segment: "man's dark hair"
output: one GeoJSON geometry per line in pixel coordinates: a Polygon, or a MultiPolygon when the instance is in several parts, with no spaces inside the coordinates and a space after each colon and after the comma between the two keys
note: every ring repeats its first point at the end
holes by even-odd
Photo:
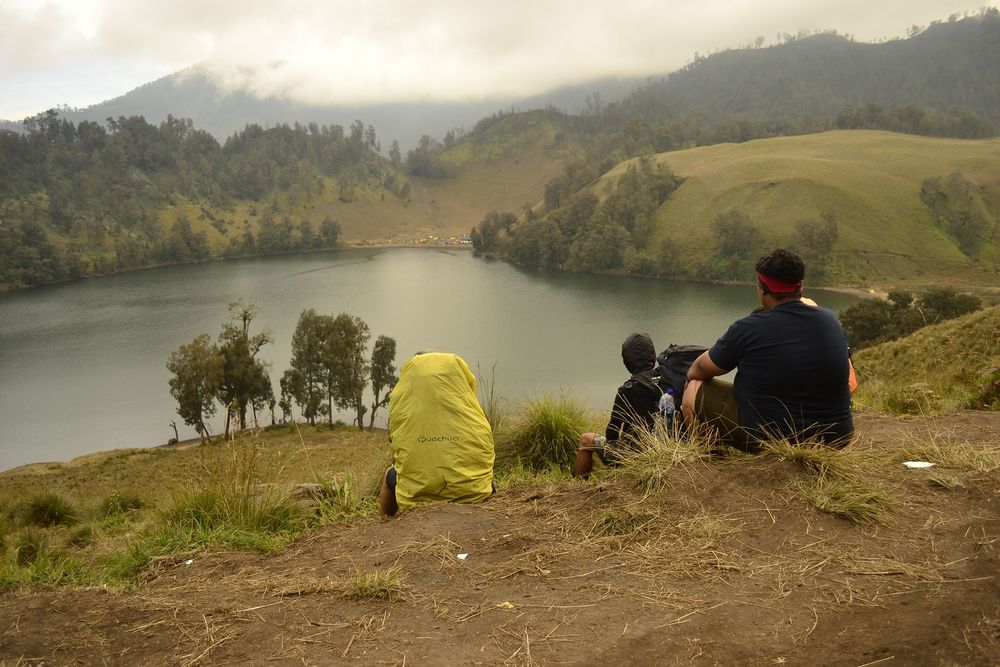
{"type": "Polygon", "coordinates": [[[805,272],[804,263],[799,256],[783,248],[777,248],[770,254],[760,258],[755,266],[756,271],[766,276],[775,278],[788,283],[798,283],[803,280],[805,272]]]}

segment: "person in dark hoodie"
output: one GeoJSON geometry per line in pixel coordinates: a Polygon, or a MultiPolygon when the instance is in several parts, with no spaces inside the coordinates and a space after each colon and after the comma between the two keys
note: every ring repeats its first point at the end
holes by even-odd
{"type": "Polygon", "coordinates": [[[622,360],[631,377],[617,390],[609,422],[604,437],[592,432],[582,434],[577,454],[575,477],[587,480],[592,469],[595,451],[605,465],[615,465],[621,451],[633,444],[637,431],[653,429],[661,392],[652,378],[656,359],[655,348],[650,336],[644,333],[633,333],[622,344],[622,360]]]}

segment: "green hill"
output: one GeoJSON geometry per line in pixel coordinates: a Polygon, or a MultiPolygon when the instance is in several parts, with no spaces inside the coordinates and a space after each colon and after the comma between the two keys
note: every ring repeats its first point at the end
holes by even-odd
{"type": "MultiPolygon", "coordinates": [[[[825,283],[880,286],[903,284],[997,284],[1000,261],[997,245],[1000,215],[1000,140],[969,140],[937,139],[873,131],[836,131],[819,134],[712,146],[661,154],[655,159],[684,181],[657,212],[657,226],[649,245],[650,253],[668,238],[677,246],[675,275],[710,279],[718,244],[712,221],[731,208],[745,213],[760,233],[749,255],[775,245],[796,245],[796,225],[831,213],[837,225],[825,283]],[[945,179],[956,172],[968,186],[968,206],[983,218],[984,230],[971,257],[963,253],[946,220],[937,222],[931,208],[922,200],[921,191],[928,179],[945,179]]],[[[595,193],[605,192],[629,167],[627,162],[615,168],[590,188],[595,193]]]]}

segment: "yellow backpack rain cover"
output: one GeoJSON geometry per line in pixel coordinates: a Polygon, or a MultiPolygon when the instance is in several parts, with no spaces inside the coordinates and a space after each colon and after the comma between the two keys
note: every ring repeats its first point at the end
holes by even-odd
{"type": "Polygon", "coordinates": [[[491,494],[494,457],[494,444],[491,428],[476,397],[476,381],[464,360],[455,354],[435,352],[414,356],[404,364],[398,381],[391,393],[389,405],[389,432],[395,468],[397,472],[396,500],[402,511],[420,502],[444,500],[462,503],[482,502],[491,494]]]}

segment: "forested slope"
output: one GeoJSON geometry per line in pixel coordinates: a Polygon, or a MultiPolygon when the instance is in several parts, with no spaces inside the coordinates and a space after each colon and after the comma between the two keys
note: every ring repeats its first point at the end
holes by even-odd
{"type": "Polygon", "coordinates": [[[431,140],[404,156],[395,145],[384,158],[374,128],[359,121],[350,126],[284,125],[266,129],[251,124],[222,144],[187,120],[172,118],[156,126],[139,117],[110,119],[108,127],[86,121],[74,125],[51,111],[29,120],[26,134],[0,132],[0,287],[19,287],[158,264],[188,262],[220,257],[330,247],[342,242],[415,242],[427,237],[465,234],[489,208],[518,209],[541,201],[545,181],[559,173],[562,155],[552,148],[559,114],[546,112],[503,117],[453,148],[446,160],[440,157],[445,147],[431,140]],[[443,174],[420,170],[424,158],[447,166],[443,174]]]}

